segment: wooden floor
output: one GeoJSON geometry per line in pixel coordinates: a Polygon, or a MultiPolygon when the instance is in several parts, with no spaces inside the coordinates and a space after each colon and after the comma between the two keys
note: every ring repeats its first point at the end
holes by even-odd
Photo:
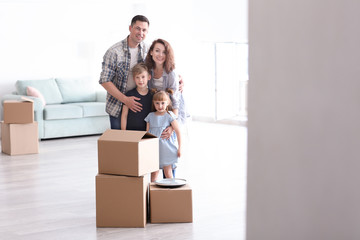
{"type": "Polygon", "coordinates": [[[218,240],[245,239],[245,208],[247,128],[236,125],[227,125],[207,123],[193,121],[188,125],[186,138],[185,155],[179,164],[176,177],[186,178],[193,190],[193,223],[169,224],[147,224],[145,228],[96,228],[95,214],[95,176],[97,172],[97,140],[100,136],[92,136],[40,141],[40,154],[13,156],[0,154],[0,240],[9,239],[13,240],[22,239],[31,240],[52,239],[82,239],[86,240],[99,239],[103,240],[114,239],[129,239],[133,240],[146,239],[169,239],[174,240],[187,239],[214,239],[218,240]]]}

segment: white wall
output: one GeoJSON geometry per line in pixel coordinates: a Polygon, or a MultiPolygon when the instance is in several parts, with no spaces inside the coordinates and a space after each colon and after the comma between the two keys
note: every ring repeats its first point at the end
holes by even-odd
{"type": "MultiPolygon", "coordinates": [[[[190,109],[198,115],[213,115],[214,109],[214,102],[209,100],[214,94],[214,79],[213,62],[207,48],[207,42],[222,41],[245,41],[247,37],[246,4],[248,0],[226,0],[221,4],[215,0],[206,1],[202,0],[137,0],[133,1],[117,0],[0,0],[0,96],[14,91],[14,85],[17,79],[39,79],[53,77],[88,77],[96,86],[100,73],[103,54],[110,46],[126,37],[131,18],[137,14],[142,14],[148,17],[150,21],[150,30],[145,42],[150,43],[157,38],[163,38],[169,41],[174,48],[178,72],[182,75],[186,83],[186,96],[188,100],[190,109]],[[206,101],[198,101],[199,89],[201,89],[201,94],[206,101]]],[[[2,110],[0,106],[0,120],[2,110]]]]}
{"type": "Polygon", "coordinates": [[[12,1],[0,1],[0,30],[1,34],[0,41],[0,96],[7,94],[15,90],[14,85],[17,79],[40,79],[52,77],[87,77],[95,85],[100,73],[102,57],[108,47],[126,36],[129,23],[134,12],[132,6],[124,4],[128,11],[122,11],[127,14],[119,14],[120,4],[112,1],[79,1],[61,1],[31,0],[27,1],[16,0],[12,1]]]}
{"type": "Polygon", "coordinates": [[[249,84],[249,115],[248,130],[249,136],[248,161],[247,240],[319,240],[360,239],[360,229],[358,225],[360,221],[360,192],[359,188],[360,176],[360,83],[359,79],[360,73],[360,29],[358,25],[360,21],[360,1],[342,0],[295,0],[291,1],[277,0],[251,0],[249,7],[250,80],[249,84]]]}
{"type": "Polygon", "coordinates": [[[178,11],[165,11],[164,7],[169,9],[168,5],[164,6],[164,0],[144,1],[86,0],[55,0],[51,1],[45,0],[30,0],[26,1],[18,0],[0,0],[0,97],[15,90],[14,85],[17,79],[40,79],[52,77],[66,77],[70,78],[83,77],[88,77],[92,84],[98,86],[97,82],[100,75],[102,58],[105,52],[110,46],[126,37],[129,32],[128,27],[133,16],[137,14],[146,15],[150,20],[150,30],[146,42],[151,43],[155,38],[162,37],[179,45],[188,31],[188,20],[182,21],[175,21],[182,17],[184,11],[189,7],[190,1],[177,1],[172,4],[178,11]],[[176,19],[170,22],[166,19],[176,19]]]}

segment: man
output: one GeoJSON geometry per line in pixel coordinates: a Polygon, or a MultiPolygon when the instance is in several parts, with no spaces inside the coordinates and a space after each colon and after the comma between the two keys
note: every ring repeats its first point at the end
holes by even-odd
{"type": "Polygon", "coordinates": [[[121,113],[122,105],[125,104],[132,111],[137,112],[142,110],[142,105],[138,102],[139,98],[132,96],[126,96],[125,93],[129,90],[135,88],[135,83],[131,74],[132,67],[138,63],[143,61],[146,56],[147,51],[147,47],[143,41],[148,33],[149,25],[149,20],[144,16],[138,15],[133,18],[129,27],[130,34],[123,40],[117,43],[108,49],[104,56],[102,66],[102,70],[99,82],[106,90],[108,92],[106,102],[106,111],[110,116],[111,129],[121,129],[121,113]]]}

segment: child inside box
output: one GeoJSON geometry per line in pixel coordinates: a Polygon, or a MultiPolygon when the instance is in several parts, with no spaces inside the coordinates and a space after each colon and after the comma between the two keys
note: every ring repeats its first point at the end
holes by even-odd
{"type": "MultiPolygon", "coordinates": [[[[173,178],[173,167],[178,161],[178,159],[181,155],[181,135],[179,126],[175,114],[171,110],[171,102],[169,94],[173,92],[171,89],[167,89],[168,92],[163,91],[159,91],[154,94],[152,102],[152,110],[145,119],[145,121],[147,124],[147,131],[156,136],[159,137],[159,156],[160,168],[163,169],[163,172],[166,178],[173,178]],[[160,138],[162,132],[171,124],[176,134],[171,135],[170,139],[164,139],[160,138]]],[[[151,172],[151,181],[153,182],[157,180],[159,171],[151,172]]]]}

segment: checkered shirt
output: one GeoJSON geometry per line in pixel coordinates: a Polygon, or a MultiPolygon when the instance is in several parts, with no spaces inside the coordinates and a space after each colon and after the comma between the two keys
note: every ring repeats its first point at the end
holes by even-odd
{"type": "MultiPolygon", "coordinates": [[[[131,56],[127,40],[128,37],[123,40],[115,44],[107,50],[103,58],[102,67],[102,71],[100,77],[99,83],[112,82],[124,95],[126,92],[127,81],[130,69],[131,56]]],[[[123,103],[108,93],[107,92],[106,105],[106,112],[110,115],[114,117],[119,117],[123,103]]],[[[141,42],[138,47],[139,48],[138,55],[138,63],[144,61],[148,49],[144,42],[141,42]]]]}

